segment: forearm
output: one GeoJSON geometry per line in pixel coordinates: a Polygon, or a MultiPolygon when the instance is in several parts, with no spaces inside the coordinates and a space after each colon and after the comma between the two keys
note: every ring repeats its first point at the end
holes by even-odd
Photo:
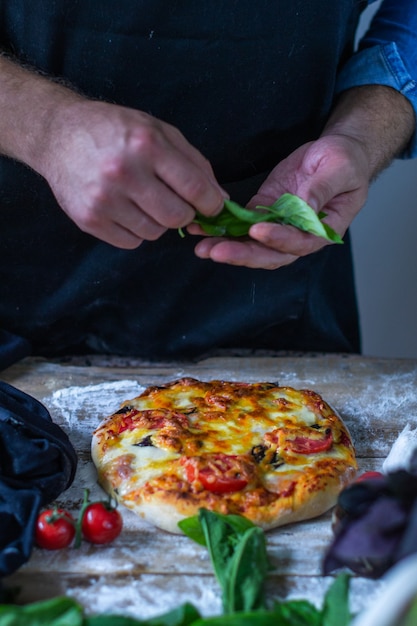
{"type": "Polygon", "coordinates": [[[80,101],[80,96],[76,93],[60,84],[42,76],[31,70],[24,68],[0,54],[0,153],[25,163],[37,171],[41,172],[50,131],[58,111],[76,101],[80,101]]]}
{"type": "Polygon", "coordinates": [[[373,179],[397,157],[406,147],[415,130],[416,121],[413,108],[410,103],[401,93],[389,87],[378,85],[370,85],[349,89],[341,94],[324,130],[322,136],[335,135],[347,136],[360,143],[366,155],[369,166],[369,180],[373,179]]]}

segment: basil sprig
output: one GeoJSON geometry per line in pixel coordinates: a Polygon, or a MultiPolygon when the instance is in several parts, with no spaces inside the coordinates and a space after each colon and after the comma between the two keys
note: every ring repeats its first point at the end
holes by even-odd
{"type": "Polygon", "coordinates": [[[321,220],[327,215],[321,211],[318,215],[304,200],[293,194],[285,193],[270,206],[257,205],[255,210],[245,208],[233,201],[225,199],[222,211],[215,216],[207,217],[197,212],[194,222],[200,225],[204,232],[213,236],[241,237],[247,235],[251,225],[262,222],[271,222],[289,225],[323,238],[334,243],[343,243],[342,238],[327,224],[321,220]]]}
{"type": "Polygon", "coordinates": [[[186,535],[198,543],[207,547],[214,571],[222,590],[223,616],[199,619],[191,626],[349,626],[351,620],[348,597],[350,576],[344,573],[338,576],[325,594],[323,608],[320,610],[307,601],[299,600],[284,602],[275,602],[272,608],[266,608],[264,596],[264,585],[268,572],[272,569],[267,555],[265,535],[262,530],[245,518],[238,515],[225,515],[200,508],[199,514],[179,522],[179,526],[186,535]]]}
{"type": "Polygon", "coordinates": [[[267,573],[270,568],[266,550],[265,535],[261,529],[245,518],[235,515],[224,515],[201,509],[198,516],[186,519],[178,524],[181,530],[191,538],[204,545],[208,548],[214,572],[223,592],[222,597],[224,614],[229,614],[238,611],[248,611],[260,608],[264,606],[263,584],[267,573]]]}
{"type": "Polygon", "coordinates": [[[193,605],[186,603],[164,614],[145,620],[125,616],[108,614],[86,616],[82,607],[73,598],[61,597],[20,606],[9,604],[0,604],[0,626],[349,626],[351,621],[348,598],[350,576],[344,573],[339,575],[326,592],[322,610],[305,600],[277,601],[267,608],[264,596],[264,583],[271,567],[266,550],[266,541],[263,531],[245,518],[235,515],[224,515],[201,509],[198,516],[187,518],[178,524],[187,536],[208,549],[215,575],[222,589],[224,615],[203,617],[193,605]]]}

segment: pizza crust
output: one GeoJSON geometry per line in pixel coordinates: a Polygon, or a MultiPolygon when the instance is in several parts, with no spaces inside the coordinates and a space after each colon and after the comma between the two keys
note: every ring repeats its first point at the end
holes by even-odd
{"type": "Polygon", "coordinates": [[[300,493],[287,497],[276,499],[272,506],[254,506],[244,512],[225,496],[213,497],[202,502],[197,499],[189,499],[182,497],[177,493],[167,492],[155,492],[141,497],[132,495],[121,499],[104,475],[98,480],[103,487],[114,499],[122,502],[126,507],[151,524],[171,533],[181,533],[178,522],[197,513],[199,508],[204,507],[224,514],[229,513],[242,514],[264,530],[270,530],[292,523],[306,520],[320,516],[333,507],[342,488],[354,479],[356,472],[355,467],[349,467],[335,479],[326,481],[324,476],[314,492],[314,497],[303,497],[305,492],[308,488],[308,478],[299,488],[300,493]]]}

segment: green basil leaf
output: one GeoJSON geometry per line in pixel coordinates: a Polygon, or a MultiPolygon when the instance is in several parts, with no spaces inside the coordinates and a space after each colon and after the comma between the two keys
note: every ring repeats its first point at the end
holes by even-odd
{"type": "Polygon", "coordinates": [[[265,221],[269,221],[274,219],[274,215],[269,211],[269,207],[262,207],[266,210],[262,211],[251,210],[241,206],[237,203],[226,199],[224,202],[224,210],[228,211],[238,220],[242,222],[246,222],[250,225],[261,222],[265,221]]]}
{"type": "Polygon", "coordinates": [[[241,516],[235,515],[224,515],[203,508],[199,510],[199,518],[202,529],[204,533],[206,545],[209,551],[214,572],[223,590],[228,586],[229,570],[233,565],[232,560],[235,553],[238,549],[240,542],[246,542],[245,536],[248,531],[257,527],[249,520],[241,516]]]}
{"type": "Polygon", "coordinates": [[[256,528],[255,524],[248,519],[242,516],[233,514],[223,514],[216,512],[209,512],[205,509],[201,509],[200,519],[202,515],[207,518],[207,513],[213,513],[216,519],[223,521],[226,525],[230,527],[235,533],[240,534],[245,533],[248,529],[252,528],[256,528]]]}
{"type": "Polygon", "coordinates": [[[322,626],[349,626],[352,617],[349,608],[349,596],[350,574],[340,574],[334,581],[328,590],[325,596],[322,613],[322,626]]]}
{"type": "Polygon", "coordinates": [[[220,220],[216,222],[213,218],[205,218],[197,216],[193,223],[199,224],[202,229],[209,235],[214,236],[220,236],[218,237],[224,236],[228,234],[226,226],[220,222],[220,220]]]}
{"type": "Polygon", "coordinates": [[[292,626],[322,626],[322,612],[309,602],[304,600],[292,600],[294,601],[280,602],[276,602],[274,608],[275,614],[279,615],[280,621],[279,623],[289,624],[292,626]]]}
{"type": "Polygon", "coordinates": [[[190,626],[201,617],[197,609],[192,604],[186,603],[161,616],[150,619],[145,623],[149,626],[190,626]]]}
{"type": "Polygon", "coordinates": [[[0,605],[0,626],[83,626],[83,611],[81,606],[75,601],[69,598],[63,597],[58,597],[51,600],[41,601],[22,606],[10,605],[0,605]]]}
{"type": "Polygon", "coordinates": [[[207,547],[207,545],[204,532],[198,515],[196,515],[184,519],[178,522],[178,526],[184,534],[198,544],[207,547]]]}
{"type": "Polygon", "coordinates": [[[278,603],[271,609],[260,609],[252,611],[245,611],[232,613],[227,615],[204,618],[195,622],[192,626],[321,626],[321,613],[312,605],[306,601],[290,601],[288,602],[278,603]]]}
{"type": "MultiPolygon", "coordinates": [[[[186,518],[177,524],[184,534],[197,543],[203,546],[207,547],[206,537],[201,522],[201,515],[197,515],[186,518]]],[[[220,520],[222,520],[237,533],[243,533],[248,529],[256,526],[249,520],[239,515],[214,513],[215,517],[220,520]]]]}
{"type": "MultiPolygon", "coordinates": [[[[248,209],[231,200],[225,200],[223,210],[217,216],[207,217],[197,212],[194,222],[200,225],[206,234],[217,236],[242,237],[248,235],[250,227],[254,224],[262,222],[272,222],[290,225],[323,238],[334,243],[343,243],[342,238],[329,225],[321,221],[327,215],[323,212],[317,214],[305,201],[293,194],[285,193],[270,206],[258,205],[255,210],[248,209]]],[[[183,231],[179,229],[180,235],[184,235],[183,231]]]]}
{"type": "Polygon", "coordinates": [[[232,613],[236,611],[247,611],[264,607],[264,583],[269,567],[269,563],[266,552],[264,532],[260,528],[254,527],[245,531],[236,547],[227,569],[227,575],[223,592],[223,602],[225,613],[232,613]]]}
{"type": "Polygon", "coordinates": [[[294,626],[290,622],[284,621],[278,621],[279,617],[274,612],[266,610],[257,610],[259,611],[245,612],[239,612],[232,614],[206,618],[194,622],[192,626],[294,626]]]}
{"type": "Polygon", "coordinates": [[[148,622],[139,621],[134,618],[119,615],[105,614],[97,615],[85,618],[82,626],[141,626],[144,624],[148,624],[148,622]]]}
{"type": "Polygon", "coordinates": [[[197,212],[194,222],[198,224],[208,234],[216,236],[221,236],[240,237],[248,234],[250,226],[258,222],[274,220],[274,215],[266,211],[257,211],[248,209],[241,206],[237,203],[226,199],[222,210],[217,216],[208,217],[197,212]]]}
{"type": "Polygon", "coordinates": [[[200,225],[201,228],[208,234],[214,236],[228,236],[239,237],[247,234],[249,230],[250,224],[241,221],[228,212],[229,211],[224,209],[221,213],[212,217],[207,217],[197,213],[194,222],[200,225]]]}
{"type": "Polygon", "coordinates": [[[87,617],[82,626],[191,626],[196,620],[200,619],[201,615],[195,607],[188,603],[182,605],[162,615],[144,620],[137,620],[134,618],[115,615],[99,615],[91,617],[87,617]]]}
{"type": "Polygon", "coordinates": [[[212,511],[200,508],[199,517],[215,575],[223,591],[227,584],[228,572],[228,568],[239,538],[238,533],[225,521],[223,517],[212,511]]]}
{"type": "Polygon", "coordinates": [[[323,222],[322,223],[323,227],[326,233],[326,238],[330,241],[334,242],[335,243],[343,244],[343,240],[338,233],[331,228],[327,223],[323,222]]]}
{"type": "Polygon", "coordinates": [[[293,194],[285,193],[274,203],[269,208],[258,204],[257,208],[268,209],[274,213],[277,222],[294,226],[306,232],[319,236],[336,243],[342,243],[343,241],[339,235],[329,226],[321,221],[320,217],[315,212],[304,200],[293,194]]]}
{"type": "Polygon", "coordinates": [[[222,589],[222,598],[224,613],[230,613],[240,610],[249,610],[263,607],[263,584],[270,565],[267,556],[264,532],[244,517],[236,515],[225,515],[204,509],[200,509],[198,517],[189,518],[179,523],[180,528],[193,539],[202,545],[207,546],[215,575],[222,589]]]}

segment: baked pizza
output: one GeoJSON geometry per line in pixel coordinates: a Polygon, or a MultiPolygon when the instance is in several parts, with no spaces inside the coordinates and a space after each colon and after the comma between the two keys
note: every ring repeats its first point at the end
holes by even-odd
{"type": "Polygon", "coordinates": [[[225,514],[241,514],[265,529],[318,516],[333,506],[341,489],[353,479],[357,469],[354,448],[349,432],[341,419],[320,395],[310,390],[298,390],[268,382],[251,383],[216,380],[204,382],[191,378],[183,378],[161,386],[148,387],[140,396],[123,403],[118,411],[103,421],[94,432],[92,442],[92,457],[97,469],[99,482],[115,499],[156,526],[171,532],[181,532],[177,524],[181,519],[196,514],[201,507],[225,514]]]}

